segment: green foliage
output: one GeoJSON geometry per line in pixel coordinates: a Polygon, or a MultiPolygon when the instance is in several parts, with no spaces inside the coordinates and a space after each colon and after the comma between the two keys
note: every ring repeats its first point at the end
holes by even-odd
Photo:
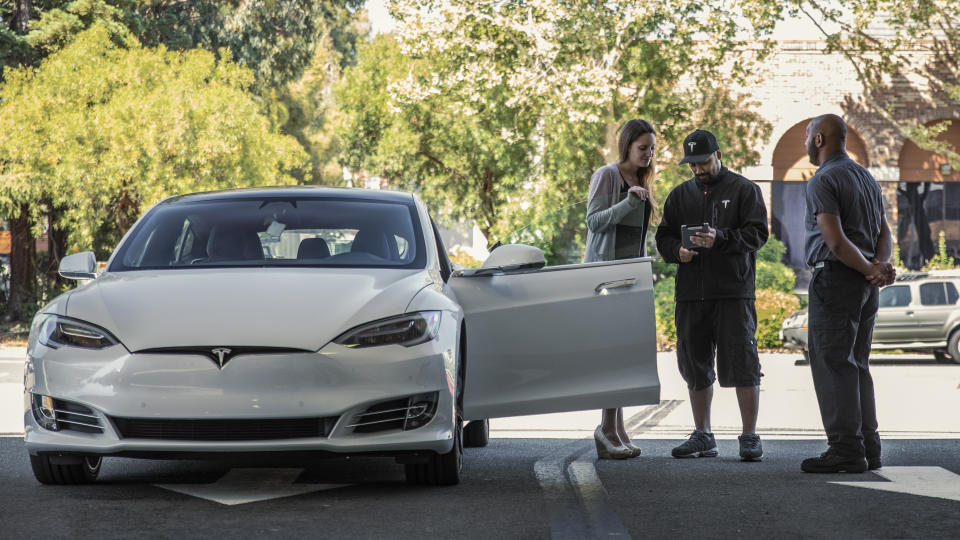
{"type": "MultiPolygon", "coordinates": [[[[769,51],[763,41],[757,48],[738,38],[759,36],[770,29],[777,16],[766,10],[751,11],[746,19],[705,8],[701,2],[683,1],[676,5],[649,3],[640,11],[635,4],[549,1],[534,4],[457,0],[441,4],[397,0],[388,4],[400,24],[394,38],[380,37],[358,51],[358,64],[335,90],[341,121],[337,129],[342,162],[350,169],[380,176],[392,185],[418,191],[446,220],[473,219],[489,240],[524,241],[540,246],[552,261],[563,260],[582,250],[585,230],[583,210],[591,171],[615,159],[617,130],[628,118],[648,118],[659,131],[658,150],[662,163],[677,163],[683,136],[695,127],[711,127],[723,140],[727,166],[739,167],[757,162],[756,143],[769,134],[770,126],[748,110],[750,106],[719,81],[745,82],[753,64],[769,51]]],[[[670,164],[658,176],[656,194],[660,204],[668,189],[690,173],[670,164]]]]}
{"type": "MultiPolygon", "coordinates": [[[[254,80],[250,72],[227,60],[217,60],[211,53],[197,49],[181,53],[141,48],[131,33],[123,36],[124,47],[117,44],[115,27],[96,24],[76,36],[65,48],[44,60],[37,69],[11,69],[0,91],[5,98],[0,105],[0,203],[0,214],[9,215],[23,202],[48,201],[54,207],[64,209],[63,222],[70,231],[69,242],[74,251],[95,248],[101,258],[112,249],[115,236],[94,244],[105,224],[113,224],[116,236],[127,230],[142,210],[167,196],[179,193],[241,186],[293,183],[292,173],[306,166],[306,156],[293,139],[277,133],[256,99],[246,90],[254,80]]],[[[45,208],[33,203],[30,209],[35,231],[39,234],[45,208]]]]}
{"type": "Polygon", "coordinates": [[[767,348],[778,348],[782,345],[779,336],[779,332],[786,317],[800,309],[800,301],[796,296],[778,291],[761,289],[757,291],[755,304],[758,317],[756,338],[758,347],[767,348]]]}
{"type": "Polygon", "coordinates": [[[758,261],[764,261],[774,263],[781,263],[786,253],[786,247],[784,243],[772,235],[768,237],[766,242],[757,252],[756,256],[758,261]]]}
{"type": "Polygon", "coordinates": [[[667,277],[656,282],[654,285],[657,340],[659,346],[672,346],[676,340],[675,309],[675,277],[667,277]]]}
{"type": "Polygon", "coordinates": [[[756,280],[756,289],[767,289],[789,294],[793,291],[796,277],[794,271],[789,267],[781,262],[786,252],[786,247],[781,241],[771,235],[766,242],[757,253],[756,280]]]}
{"type": "Polygon", "coordinates": [[[923,271],[938,270],[947,270],[955,268],[955,259],[947,254],[946,245],[945,234],[944,230],[939,232],[938,249],[937,254],[926,262],[922,268],[923,271]]]}
{"type": "Polygon", "coordinates": [[[758,259],[756,267],[756,289],[763,289],[772,290],[784,293],[792,293],[796,279],[794,271],[789,267],[781,263],[775,263],[758,259]]]}

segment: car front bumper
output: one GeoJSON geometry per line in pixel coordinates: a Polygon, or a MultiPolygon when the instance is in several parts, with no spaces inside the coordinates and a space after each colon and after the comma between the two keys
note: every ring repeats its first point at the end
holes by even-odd
{"type": "Polygon", "coordinates": [[[30,351],[26,368],[24,407],[25,442],[29,453],[78,453],[104,455],[161,454],[205,454],[314,451],[347,454],[370,453],[385,454],[430,451],[446,454],[452,447],[454,434],[457,330],[453,324],[443,324],[437,339],[409,348],[397,345],[352,350],[332,343],[317,352],[250,355],[235,356],[221,369],[209,358],[200,355],[131,354],[120,345],[98,351],[64,347],[53,349],[38,345],[30,351]],[[188,421],[276,421],[305,418],[329,419],[329,430],[325,435],[291,438],[279,437],[266,440],[178,440],[174,438],[139,438],[122,436],[116,419],[188,421]],[[433,418],[421,427],[405,430],[400,428],[361,433],[350,427],[369,407],[410,396],[434,393],[438,396],[433,418]],[[98,420],[103,433],[84,433],[71,429],[52,431],[39,426],[31,406],[31,394],[45,395],[88,408],[98,420]]]}

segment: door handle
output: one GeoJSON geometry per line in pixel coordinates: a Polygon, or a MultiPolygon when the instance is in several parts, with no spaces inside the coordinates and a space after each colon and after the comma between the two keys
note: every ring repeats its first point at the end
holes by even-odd
{"type": "Polygon", "coordinates": [[[601,283],[595,287],[595,293],[601,295],[607,294],[610,289],[625,288],[629,288],[636,284],[636,278],[630,278],[626,279],[601,283]]]}
{"type": "Polygon", "coordinates": [[[914,312],[912,311],[907,311],[905,314],[908,316],[914,316],[914,312]]]}

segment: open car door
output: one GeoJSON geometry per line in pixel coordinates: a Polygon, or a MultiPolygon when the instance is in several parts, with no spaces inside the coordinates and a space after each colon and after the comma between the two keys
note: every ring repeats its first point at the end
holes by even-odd
{"type": "Polygon", "coordinates": [[[476,419],[659,403],[659,385],[657,369],[652,257],[625,260],[547,267],[536,270],[520,267],[456,272],[449,282],[463,310],[466,327],[466,372],[464,394],[464,419],[476,419]]]}

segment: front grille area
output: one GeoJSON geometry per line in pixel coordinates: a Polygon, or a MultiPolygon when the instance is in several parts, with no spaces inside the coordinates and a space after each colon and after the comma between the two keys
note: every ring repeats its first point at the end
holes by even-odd
{"type": "Polygon", "coordinates": [[[334,417],[280,419],[195,419],[139,419],[110,417],[122,439],[174,440],[181,441],[240,441],[273,440],[324,437],[328,436],[338,418],[334,417]]]}
{"type": "Polygon", "coordinates": [[[71,431],[85,433],[102,434],[104,430],[100,418],[88,407],[69,401],[32,394],[31,398],[33,415],[39,424],[46,429],[57,431],[71,431]],[[49,400],[45,405],[44,400],[49,400]]]}
{"type": "Polygon", "coordinates": [[[418,428],[426,424],[435,414],[439,392],[434,392],[376,403],[354,417],[354,421],[346,427],[353,428],[353,433],[371,433],[392,430],[406,430],[418,428]]]}
{"type": "Polygon", "coordinates": [[[92,410],[87,407],[72,402],[56,399],[54,401],[57,420],[58,425],[61,430],[68,430],[89,433],[103,433],[103,428],[99,419],[92,410]]]}

